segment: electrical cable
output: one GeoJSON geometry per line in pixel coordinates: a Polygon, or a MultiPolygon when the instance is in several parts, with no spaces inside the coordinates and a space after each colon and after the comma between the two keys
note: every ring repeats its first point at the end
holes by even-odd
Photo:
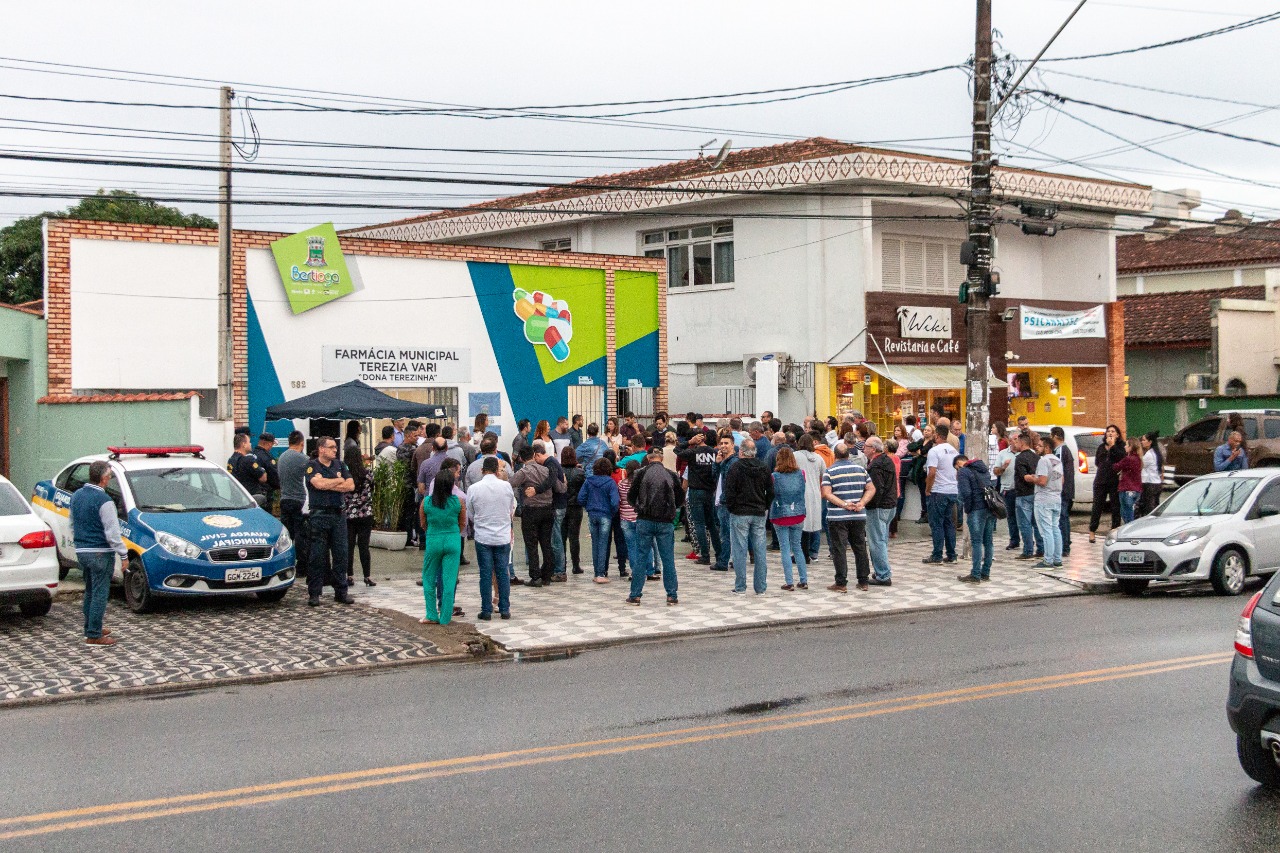
{"type": "Polygon", "coordinates": [[[1280,12],[1273,12],[1241,22],[1198,34],[1158,43],[1132,48],[1074,56],[1043,58],[1040,62],[1064,62],[1097,59],[1126,55],[1188,43],[1237,31],[1280,20],[1280,12]]]}
{"type": "MultiPolygon", "coordinates": [[[[1161,118],[1141,113],[1068,96],[1041,89],[1027,91],[1033,94],[1038,94],[1060,103],[1073,103],[1113,113],[1182,128],[1192,131],[1214,135],[1239,141],[1248,142],[1276,148],[1280,148],[1280,142],[1215,130],[1205,126],[1199,126],[1173,120],[1161,118]]],[[[1280,104],[1269,106],[1265,109],[1272,110],[1280,108],[1280,104]]]]}

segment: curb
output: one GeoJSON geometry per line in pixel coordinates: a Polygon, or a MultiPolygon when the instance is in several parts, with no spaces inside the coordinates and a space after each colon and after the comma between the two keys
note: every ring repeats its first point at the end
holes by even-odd
{"type": "Polygon", "coordinates": [[[319,670],[286,672],[255,675],[234,676],[191,682],[173,682],[132,687],[110,688],[77,693],[0,700],[0,713],[12,709],[72,702],[91,702],[105,699],[128,698],[250,684],[263,684],[353,674],[367,673],[379,670],[440,663],[481,662],[489,658],[502,659],[503,653],[478,656],[467,653],[455,653],[424,658],[347,665],[319,670]]]}
{"type": "Polygon", "coordinates": [[[513,661],[519,663],[545,662],[570,658],[587,651],[598,650],[628,645],[674,642],[688,638],[707,638],[755,631],[778,630],[806,627],[834,627],[856,621],[976,607],[1024,603],[1054,598],[1062,598],[1090,594],[1088,590],[1078,588],[1024,598],[921,606],[898,611],[853,614],[841,616],[827,616],[807,617],[779,623],[768,623],[699,629],[654,636],[619,638],[572,645],[541,646],[530,649],[509,649],[494,642],[513,661]]]}

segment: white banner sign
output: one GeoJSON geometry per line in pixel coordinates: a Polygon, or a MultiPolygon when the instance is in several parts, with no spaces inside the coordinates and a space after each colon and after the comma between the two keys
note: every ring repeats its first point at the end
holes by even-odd
{"type": "Polygon", "coordinates": [[[1057,311],[1031,307],[1023,305],[1020,308],[1020,335],[1022,340],[1054,338],[1106,338],[1105,312],[1103,305],[1081,311],[1057,311]]]}
{"type": "Polygon", "coordinates": [[[899,336],[903,338],[922,339],[948,339],[952,338],[951,319],[951,308],[944,307],[900,306],[897,310],[897,316],[900,326],[899,336]]]}
{"type": "Polygon", "coordinates": [[[322,347],[322,379],[326,382],[340,383],[357,380],[372,384],[397,385],[455,385],[471,383],[471,353],[469,348],[432,348],[380,346],[363,347],[326,345],[322,347]]]}

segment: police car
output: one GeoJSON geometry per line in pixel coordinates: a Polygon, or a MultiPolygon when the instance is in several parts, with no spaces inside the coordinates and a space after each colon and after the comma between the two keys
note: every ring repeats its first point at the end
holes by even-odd
{"type": "Polygon", "coordinates": [[[53,479],[36,484],[31,502],[37,514],[49,524],[56,536],[61,578],[76,561],[69,512],[72,494],[88,482],[90,463],[105,459],[114,473],[107,489],[120,514],[122,537],[130,557],[130,569],[124,577],[117,559],[115,580],[123,582],[127,604],[137,613],[152,609],[158,596],[201,596],[255,592],[262,601],[280,601],[295,580],[295,551],[287,530],[220,466],[206,460],[199,445],[175,447],[108,447],[108,453],[82,457],[69,464],[53,479]]]}

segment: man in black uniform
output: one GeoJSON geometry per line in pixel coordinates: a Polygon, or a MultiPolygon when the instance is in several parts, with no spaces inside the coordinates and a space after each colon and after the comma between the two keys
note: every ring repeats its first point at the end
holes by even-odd
{"type": "Polygon", "coordinates": [[[310,606],[318,606],[326,579],[330,581],[335,591],[335,601],[344,604],[354,603],[348,592],[346,573],[348,543],[343,495],[354,491],[354,483],[347,466],[338,457],[338,446],[334,437],[319,438],[317,449],[317,459],[308,465],[305,472],[310,514],[310,548],[307,581],[310,606]]]}
{"type": "Polygon", "coordinates": [[[273,434],[265,432],[259,435],[258,444],[252,454],[266,473],[267,477],[265,487],[265,503],[264,507],[269,513],[273,511],[276,493],[279,489],[280,483],[276,460],[272,452],[276,439],[273,434]]]}
{"type": "Polygon", "coordinates": [[[259,463],[257,458],[250,450],[250,439],[247,434],[237,433],[233,442],[233,453],[228,462],[227,470],[258,502],[260,506],[265,504],[268,474],[259,463]]]}

